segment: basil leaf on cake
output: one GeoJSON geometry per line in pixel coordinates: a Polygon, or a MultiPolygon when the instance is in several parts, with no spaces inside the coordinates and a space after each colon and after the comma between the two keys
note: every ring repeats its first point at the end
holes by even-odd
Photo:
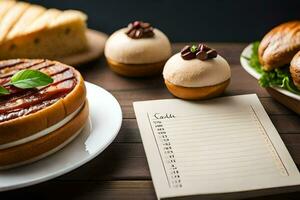
{"type": "Polygon", "coordinates": [[[6,95],[10,94],[10,90],[6,88],[12,88],[9,86],[14,86],[14,87],[22,89],[26,89],[38,87],[45,86],[53,82],[53,79],[49,76],[48,75],[37,70],[25,69],[20,71],[19,71],[11,77],[10,81],[6,82],[7,79],[3,81],[4,80],[0,81],[0,83],[5,83],[5,86],[0,85],[0,95],[6,95]]]}
{"type": "Polygon", "coordinates": [[[26,69],[18,72],[12,76],[10,83],[16,87],[20,88],[25,89],[43,86],[47,85],[53,82],[53,79],[49,76],[37,70],[26,69]]]}
{"type": "Polygon", "coordinates": [[[1,95],[5,95],[9,94],[9,90],[8,90],[4,87],[0,85],[0,97],[1,95]]]}

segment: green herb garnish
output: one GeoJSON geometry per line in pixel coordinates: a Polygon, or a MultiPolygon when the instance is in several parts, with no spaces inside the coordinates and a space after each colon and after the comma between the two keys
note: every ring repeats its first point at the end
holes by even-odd
{"type": "Polygon", "coordinates": [[[193,53],[195,53],[196,52],[198,47],[196,46],[198,45],[193,45],[190,47],[190,51],[193,53]]]}
{"type": "Polygon", "coordinates": [[[9,91],[5,88],[2,86],[0,86],[0,95],[5,95],[9,94],[9,91]]]}
{"type": "Polygon", "coordinates": [[[285,66],[280,68],[277,68],[271,71],[264,71],[259,61],[258,54],[258,52],[259,42],[256,42],[252,43],[252,53],[250,57],[250,58],[243,57],[248,60],[249,65],[257,72],[261,75],[259,82],[260,86],[265,87],[273,87],[273,86],[277,87],[282,88],[296,94],[300,95],[300,91],[294,84],[291,76],[289,70],[289,66],[285,66]]]}
{"type": "MultiPolygon", "coordinates": [[[[22,70],[13,75],[10,82],[9,81],[8,85],[12,85],[18,88],[25,89],[34,88],[42,86],[45,86],[53,82],[53,79],[49,76],[48,75],[37,70],[27,69],[26,70],[22,70]]],[[[0,95],[4,95],[9,94],[9,91],[5,88],[2,86],[0,86],[0,95]]]]}
{"type": "Polygon", "coordinates": [[[13,76],[11,79],[11,84],[15,86],[16,87],[23,89],[33,88],[47,85],[53,82],[53,79],[49,76],[37,70],[33,70],[29,69],[30,70],[22,70],[13,75],[13,76]]]}

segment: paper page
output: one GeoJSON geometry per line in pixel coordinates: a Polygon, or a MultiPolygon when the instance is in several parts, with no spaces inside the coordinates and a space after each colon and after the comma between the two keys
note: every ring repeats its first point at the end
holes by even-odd
{"type": "Polygon", "coordinates": [[[194,102],[175,99],[171,100],[162,100],[139,102],[134,103],[135,110],[154,184],[158,195],[163,197],[207,193],[232,192],[279,186],[278,179],[284,179],[280,184],[289,182],[289,177],[300,176],[296,167],[277,132],[263,108],[256,95],[241,95],[233,97],[227,97],[204,101],[194,102]]]}

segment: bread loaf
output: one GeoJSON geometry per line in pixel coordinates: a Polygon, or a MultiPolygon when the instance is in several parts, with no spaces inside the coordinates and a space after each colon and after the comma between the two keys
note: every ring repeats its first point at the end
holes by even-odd
{"type": "Polygon", "coordinates": [[[88,47],[85,33],[86,31],[86,21],[87,17],[83,12],[70,10],[62,11],[55,9],[46,9],[43,7],[22,2],[17,2],[10,0],[4,0],[0,2],[0,59],[21,58],[41,58],[56,59],[86,50],[88,47]]]}

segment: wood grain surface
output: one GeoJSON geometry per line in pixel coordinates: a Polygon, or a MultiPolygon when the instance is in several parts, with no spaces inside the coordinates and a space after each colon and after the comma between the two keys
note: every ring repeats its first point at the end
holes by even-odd
{"type": "MultiPolygon", "coordinates": [[[[121,105],[123,113],[123,124],[120,133],[112,144],[101,154],[93,160],[85,165],[67,174],[50,181],[40,184],[21,189],[0,193],[0,200],[13,199],[74,199],[78,200],[111,199],[129,200],[142,199],[156,199],[151,178],[132,105],[132,101],[169,98],[174,98],[165,87],[161,76],[146,78],[123,78],[111,72],[107,66],[104,57],[98,60],[84,65],[79,68],[86,80],[96,84],[108,90],[117,98],[121,105]]],[[[220,54],[226,58],[231,66],[232,72],[232,80],[224,96],[233,95],[255,93],[258,95],[263,105],[286,145],[298,167],[300,166],[300,117],[271,98],[269,94],[263,89],[258,86],[257,81],[245,72],[240,65],[239,61],[239,57],[242,50],[247,44],[217,43],[210,44],[210,46],[217,49],[220,54]]],[[[291,199],[300,199],[300,192],[256,198],[262,200],[272,199],[276,200],[291,199]]],[[[174,44],[173,47],[174,52],[179,51],[185,44],[174,44]]]]}

